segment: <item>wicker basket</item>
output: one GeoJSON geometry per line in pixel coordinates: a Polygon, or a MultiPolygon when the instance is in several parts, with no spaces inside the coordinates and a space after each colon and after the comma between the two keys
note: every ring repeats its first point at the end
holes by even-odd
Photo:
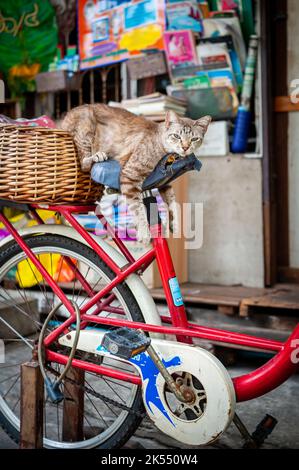
{"type": "Polygon", "coordinates": [[[102,186],[92,182],[88,173],[82,172],[72,137],[66,131],[37,127],[29,127],[10,125],[1,125],[0,130],[0,198],[23,202],[68,203],[89,203],[100,199],[104,190],[102,186]]]}

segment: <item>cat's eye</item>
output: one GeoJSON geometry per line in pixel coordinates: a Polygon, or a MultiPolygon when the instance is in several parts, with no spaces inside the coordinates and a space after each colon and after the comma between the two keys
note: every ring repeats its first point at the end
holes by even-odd
{"type": "Polygon", "coordinates": [[[194,142],[200,140],[200,138],[195,137],[191,139],[191,142],[194,142]]]}
{"type": "Polygon", "coordinates": [[[171,135],[177,139],[180,139],[180,136],[177,134],[173,134],[171,135]]]}

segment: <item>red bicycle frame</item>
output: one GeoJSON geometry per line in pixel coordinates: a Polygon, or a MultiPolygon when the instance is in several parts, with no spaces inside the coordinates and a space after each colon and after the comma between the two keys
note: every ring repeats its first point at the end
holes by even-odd
{"type": "MultiPolygon", "coordinates": [[[[254,336],[213,328],[204,327],[188,321],[184,305],[177,306],[174,301],[169,281],[176,276],[167,241],[162,235],[161,225],[160,221],[150,225],[153,238],[153,247],[136,261],[132,256],[116,233],[109,226],[102,215],[97,216],[107,227],[108,231],[127,262],[121,269],[76,219],[73,214],[84,213],[95,210],[95,206],[50,205],[30,204],[28,209],[39,224],[43,223],[35,209],[41,208],[56,212],[62,215],[101,259],[108,265],[115,275],[109,284],[98,292],[94,292],[91,287],[81,274],[70,258],[65,259],[73,271],[77,279],[89,296],[89,300],[81,308],[82,329],[90,323],[120,327],[140,328],[145,331],[174,335],[178,341],[192,343],[193,337],[228,345],[249,347],[257,351],[266,351],[276,354],[261,367],[250,373],[233,379],[237,401],[243,401],[255,398],[271,391],[288,379],[298,368],[295,349],[299,344],[299,324],[285,343],[254,336]],[[125,312],[121,309],[110,305],[115,298],[112,289],[122,282],[132,273],[142,273],[151,263],[156,258],[169,310],[170,317],[161,317],[163,325],[154,325],[100,316],[103,310],[120,314],[125,312]],[[90,308],[97,306],[93,313],[89,314],[90,308]]],[[[55,341],[74,321],[75,315],[72,305],[59,285],[42,265],[26,242],[26,238],[22,238],[6,217],[0,211],[0,220],[39,271],[52,290],[63,303],[70,313],[70,317],[47,336],[44,341],[46,347],[55,341]]],[[[73,359],[72,366],[81,369],[136,384],[142,383],[140,377],[126,372],[121,372],[108,367],[77,359],[73,359]]],[[[46,349],[47,359],[62,364],[66,364],[68,357],[62,354],[46,349]]]]}

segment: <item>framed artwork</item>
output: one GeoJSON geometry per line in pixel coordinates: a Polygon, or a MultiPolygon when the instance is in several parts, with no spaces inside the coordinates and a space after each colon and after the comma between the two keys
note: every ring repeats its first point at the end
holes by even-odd
{"type": "Polygon", "coordinates": [[[109,37],[109,19],[108,17],[104,17],[100,19],[94,22],[93,22],[92,26],[93,32],[93,41],[96,42],[107,40],[109,37]]]}
{"type": "Polygon", "coordinates": [[[168,31],[164,33],[164,42],[166,55],[168,64],[171,70],[174,67],[184,64],[184,66],[196,65],[198,63],[194,37],[193,32],[189,30],[182,30],[180,31],[168,31]]]}

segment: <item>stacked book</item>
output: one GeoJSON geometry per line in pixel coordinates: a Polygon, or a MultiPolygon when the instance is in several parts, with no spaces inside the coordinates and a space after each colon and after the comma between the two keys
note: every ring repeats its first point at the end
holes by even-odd
{"type": "Polygon", "coordinates": [[[133,113],[138,115],[142,115],[147,118],[156,121],[162,121],[165,119],[165,115],[166,111],[171,110],[175,111],[179,115],[184,116],[186,112],[187,106],[186,100],[176,98],[159,93],[155,93],[148,95],[144,96],[134,99],[122,100],[122,107],[133,113]]]}

